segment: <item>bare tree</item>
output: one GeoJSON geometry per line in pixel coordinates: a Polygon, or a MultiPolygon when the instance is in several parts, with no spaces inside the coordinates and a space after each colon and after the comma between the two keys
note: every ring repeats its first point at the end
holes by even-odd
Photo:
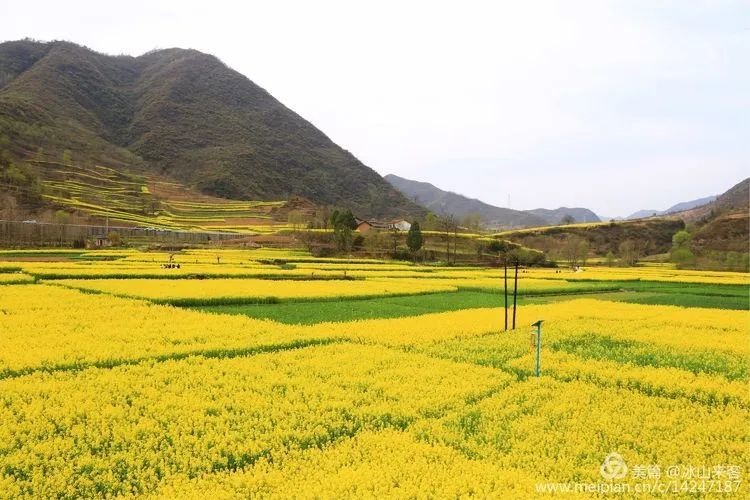
{"type": "Polygon", "coordinates": [[[474,232],[480,232],[483,228],[483,220],[481,214],[477,213],[470,213],[461,218],[461,225],[474,232]]]}
{"type": "Polygon", "coordinates": [[[581,238],[579,245],[579,259],[582,266],[585,266],[588,258],[589,250],[589,244],[588,240],[581,238]]]}
{"type": "Polygon", "coordinates": [[[60,243],[62,244],[65,238],[66,227],[70,220],[70,214],[63,210],[57,210],[54,217],[56,223],[60,225],[59,236],[60,234],[60,243]]]}
{"type": "Polygon", "coordinates": [[[564,258],[567,262],[570,267],[573,268],[577,266],[580,258],[580,253],[581,247],[580,245],[581,239],[575,236],[570,236],[565,242],[562,249],[562,253],[564,258]]]}
{"type": "Polygon", "coordinates": [[[365,247],[368,252],[374,255],[379,256],[388,251],[389,245],[390,247],[389,235],[385,232],[372,229],[367,234],[365,238],[365,247]]]}
{"type": "Polygon", "coordinates": [[[451,236],[452,231],[454,235],[454,261],[455,259],[455,232],[457,229],[456,217],[451,214],[444,214],[439,217],[438,222],[438,226],[443,233],[444,231],[444,237],[446,244],[446,261],[450,262],[451,258],[450,250],[451,236]]]}
{"type": "Polygon", "coordinates": [[[638,244],[635,240],[625,240],[620,244],[619,249],[620,258],[622,263],[627,266],[633,266],[637,263],[640,258],[640,254],[641,250],[638,244]]]}
{"type": "Polygon", "coordinates": [[[305,224],[306,220],[305,216],[302,212],[296,211],[290,211],[288,215],[288,223],[291,225],[294,232],[298,233],[305,224]]]}

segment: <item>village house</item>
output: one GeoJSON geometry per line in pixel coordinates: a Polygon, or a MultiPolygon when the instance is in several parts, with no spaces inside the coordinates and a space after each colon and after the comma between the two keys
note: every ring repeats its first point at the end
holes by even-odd
{"type": "Polygon", "coordinates": [[[355,218],[357,224],[356,231],[362,233],[366,233],[372,229],[385,230],[407,231],[411,228],[411,224],[407,221],[403,219],[396,219],[388,222],[384,222],[372,220],[367,220],[355,218]]]}
{"type": "Polygon", "coordinates": [[[112,241],[106,236],[95,236],[91,242],[91,246],[97,248],[101,248],[108,247],[112,246],[112,241]]]}
{"type": "Polygon", "coordinates": [[[403,219],[397,219],[388,223],[390,229],[395,229],[401,231],[409,231],[411,228],[411,224],[407,221],[403,219]]]}
{"type": "Polygon", "coordinates": [[[373,225],[369,222],[365,220],[358,220],[356,231],[362,233],[366,233],[372,229],[373,225]]]}

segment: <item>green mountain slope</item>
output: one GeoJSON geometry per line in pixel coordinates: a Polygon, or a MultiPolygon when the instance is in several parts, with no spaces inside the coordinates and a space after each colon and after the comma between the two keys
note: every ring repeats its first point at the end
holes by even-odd
{"type": "Polygon", "coordinates": [[[46,157],[58,158],[68,149],[77,163],[88,163],[167,175],[207,194],[236,199],[280,200],[300,195],[315,202],[349,207],[362,216],[419,215],[425,210],[404,197],[375,172],[261,88],[214,57],[194,50],[172,49],[156,51],[139,57],[103,55],[68,42],[39,43],[27,40],[0,44],[0,127],[17,159],[30,158],[41,149],[46,157]]]}

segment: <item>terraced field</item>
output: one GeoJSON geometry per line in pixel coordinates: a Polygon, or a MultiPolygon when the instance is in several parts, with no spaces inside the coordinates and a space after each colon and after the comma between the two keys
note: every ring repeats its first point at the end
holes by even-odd
{"type": "Polygon", "coordinates": [[[315,258],[301,251],[264,249],[223,251],[205,249],[173,253],[170,261],[181,268],[164,269],[170,254],[132,251],[0,252],[0,493],[0,497],[104,497],[133,495],[171,498],[300,497],[493,497],[532,498],[564,492],[585,496],[675,494],[681,497],[748,496],[744,479],[750,460],[748,376],[750,280],[746,274],[685,272],[659,266],[625,269],[593,269],[578,273],[531,269],[519,274],[517,330],[505,332],[501,270],[433,267],[390,261],[315,258]],[[531,345],[531,323],[542,319],[541,376],[535,377],[536,351],[531,345]],[[45,260],[18,259],[21,254],[45,260]]]}
{"type": "Polygon", "coordinates": [[[179,184],[149,175],[142,175],[103,166],[86,167],[78,165],[68,165],[37,160],[34,164],[42,177],[43,198],[61,207],[76,210],[93,217],[108,218],[113,222],[160,229],[264,233],[291,228],[285,221],[276,220],[272,214],[272,210],[283,206],[285,202],[241,201],[224,200],[194,193],[179,184]]]}

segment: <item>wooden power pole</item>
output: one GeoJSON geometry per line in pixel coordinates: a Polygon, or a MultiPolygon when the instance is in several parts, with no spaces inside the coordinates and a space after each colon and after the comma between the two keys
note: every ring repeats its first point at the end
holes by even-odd
{"type": "Polygon", "coordinates": [[[508,284],[507,267],[507,260],[504,260],[504,299],[505,297],[504,303],[505,317],[504,328],[506,332],[508,329],[508,292],[507,288],[508,284]]]}
{"type": "Polygon", "coordinates": [[[515,265],[514,287],[513,304],[513,310],[512,329],[515,330],[516,326],[516,314],[517,294],[518,270],[519,264],[517,259],[515,265]]]}

